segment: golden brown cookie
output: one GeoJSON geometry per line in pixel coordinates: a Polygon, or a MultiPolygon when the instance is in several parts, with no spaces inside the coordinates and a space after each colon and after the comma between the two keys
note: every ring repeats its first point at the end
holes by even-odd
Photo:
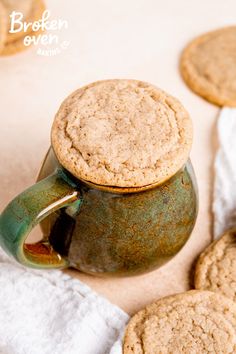
{"type": "Polygon", "coordinates": [[[196,265],[195,274],[195,281],[194,279],[196,289],[208,290],[220,293],[236,301],[236,230],[230,230],[223,235],[220,239],[212,243],[200,256],[196,265]]]}
{"type": "Polygon", "coordinates": [[[189,354],[212,353],[236,353],[236,304],[229,299],[219,294],[207,291],[192,290],[184,293],[163,298],[148,306],[136,314],[130,321],[126,329],[124,340],[123,351],[124,354],[176,354],[184,353],[189,354]]]}
{"type": "Polygon", "coordinates": [[[0,1],[0,54],[2,51],[3,47],[4,47],[7,35],[7,13],[5,8],[3,4],[0,1]]]}
{"type": "Polygon", "coordinates": [[[8,30],[7,43],[15,42],[17,39],[27,36],[25,35],[30,35],[31,31],[30,27],[26,32],[23,32],[9,33],[10,25],[10,19],[9,15],[13,12],[12,11],[20,12],[24,15],[22,21],[31,22],[33,22],[40,19],[42,16],[43,11],[45,10],[45,6],[42,0],[1,0],[7,11],[8,15],[8,30]]]}
{"type": "Polygon", "coordinates": [[[220,106],[236,106],[236,26],[232,26],[216,30],[205,34],[193,40],[184,50],[181,58],[180,67],[183,78],[192,90],[209,101],[220,106]]]}
{"type": "MultiPolygon", "coordinates": [[[[6,42],[4,47],[1,53],[1,55],[12,55],[27,49],[29,47],[24,45],[24,40],[25,36],[29,35],[32,36],[36,36],[42,33],[42,31],[40,30],[36,32],[32,32],[30,29],[25,32],[19,32],[12,34],[8,34],[6,42]]],[[[40,19],[42,15],[45,10],[45,5],[43,1],[41,0],[34,0],[36,1],[31,0],[32,6],[31,12],[30,13],[32,17],[30,17],[29,21],[35,21],[40,19]]],[[[3,1],[7,2],[10,0],[5,0],[3,1]]],[[[13,4],[16,0],[13,0],[12,3],[13,4]]],[[[11,11],[8,10],[9,14],[11,11]]]]}
{"type": "Polygon", "coordinates": [[[188,158],[192,142],[192,124],[187,112],[178,100],[151,84],[135,80],[120,80],[116,79],[96,82],[81,88],[70,95],[62,104],[55,118],[52,130],[52,145],[57,156],[62,165],[78,178],[102,185],[109,185],[121,187],[134,187],[163,182],[175,174],[185,163],[188,158]]]}
{"type": "MultiPolygon", "coordinates": [[[[21,38],[13,42],[11,42],[5,45],[2,50],[0,54],[2,55],[0,56],[6,56],[15,54],[25,50],[29,48],[29,46],[25,46],[23,41],[24,39],[25,38],[21,38]]],[[[34,34],[35,36],[35,33],[34,34]]]]}

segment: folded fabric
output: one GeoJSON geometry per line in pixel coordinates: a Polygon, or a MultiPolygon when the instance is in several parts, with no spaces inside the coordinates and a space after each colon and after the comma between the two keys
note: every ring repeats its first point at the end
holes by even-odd
{"type": "Polygon", "coordinates": [[[214,219],[214,237],[217,238],[227,229],[236,226],[236,108],[228,108],[226,107],[221,110],[218,120],[217,129],[218,134],[219,146],[215,161],[214,199],[213,205],[214,219]]]}
{"type": "Polygon", "coordinates": [[[0,353],[5,354],[100,354],[121,354],[121,337],[126,323],[129,317],[125,312],[102,297],[98,295],[87,286],[78,280],[74,279],[60,271],[34,270],[23,267],[11,259],[0,250],[0,353]]]}

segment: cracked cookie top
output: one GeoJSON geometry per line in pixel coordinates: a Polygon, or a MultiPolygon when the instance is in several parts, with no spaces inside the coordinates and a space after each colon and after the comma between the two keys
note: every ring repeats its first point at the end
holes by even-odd
{"type": "Polygon", "coordinates": [[[196,289],[208,290],[220,293],[236,301],[236,229],[228,231],[218,240],[212,243],[200,256],[196,265],[195,274],[195,285],[196,289]]]}
{"type": "Polygon", "coordinates": [[[188,158],[192,141],[192,124],[188,114],[179,101],[153,85],[144,82],[133,80],[120,80],[116,79],[96,82],[81,88],[70,95],[62,104],[55,118],[51,133],[52,145],[59,162],[77,178],[98,184],[122,187],[136,187],[163,182],[172,176],[184,165],[188,158]]]}
{"type": "Polygon", "coordinates": [[[187,46],[183,52],[180,65],[182,75],[186,83],[193,91],[211,102],[220,106],[236,106],[236,26],[232,26],[219,29],[202,35],[196,38],[190,43],[187,46]]]}
{"type": "Polygon", "coordinates": [[[123,354],[140,354],[144,353],[153,354],[161,353],[165,354],[190,353],[236,353],[236,306],[234,302],[222,295],[207,291],[192,290],[184,293],[163,298],[148,306],[133,316],[128,325],[125,332],[123,354]]]}

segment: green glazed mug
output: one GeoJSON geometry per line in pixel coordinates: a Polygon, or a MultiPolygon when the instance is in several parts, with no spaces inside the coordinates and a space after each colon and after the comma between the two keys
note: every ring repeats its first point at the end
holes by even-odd
{"type": "Polygon", "coordinates": [[[72,267],[87,273],[100,276],[125,276],[141,274],[156,269],[176,255],[189,238],[195,223],[198,207],[198,201],[196,181],[190,160],[172,177],[160,185],[153,184],[148,186],[127,188],[103,186],[77,179],[60,165],[51,147],[47,154],[40,171],[37,183],[16,197],[6,208],[0,216],[0,244],[4,250],[22,264],[30,267],[41,268],[55,268],[72,267]],[[27,237],[34,226],[40,223],[43,233],[42,241],[32,244],[26,243],[27,237]]]}

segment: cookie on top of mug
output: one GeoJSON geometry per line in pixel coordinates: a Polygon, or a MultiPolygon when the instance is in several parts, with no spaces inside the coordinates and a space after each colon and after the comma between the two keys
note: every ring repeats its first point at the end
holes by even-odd
{"type": "Polygon", "coordinates": [[[69,96],[62,104],[55,118],[51,134],[53,148],[60,163],[72,173],[75,177],[98,184],[115,186],[120,187],[143,186],[155,183],[161,183],[175,174],[185,163],[188,158],[192,142],[192,124],[187,112],[178,100],[151,84],[135,80],[112,79],[112,80],[99,81],[81,88],[69,96]]]}

